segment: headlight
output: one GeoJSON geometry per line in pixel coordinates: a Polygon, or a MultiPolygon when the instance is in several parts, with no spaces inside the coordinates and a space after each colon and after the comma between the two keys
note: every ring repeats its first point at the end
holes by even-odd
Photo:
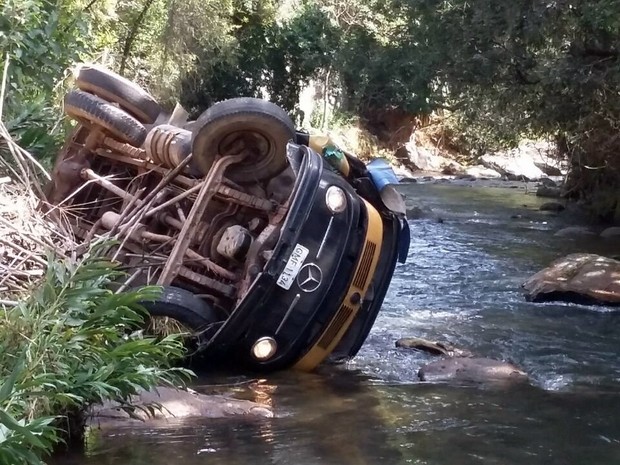
{"type": "Polygon", "coordinates": [[[341,213],[346,209],[347,203],[346,195],[344,191],[340,188],[336,186],[332,186],[327,189],[325,200],[327,206],[329,210],[333,213],[341,213]]]}
{"type": "Polygon", "coordinates": [[[277,343],[273,338],[269,337],[262,337],[256,341],[253,345],[251,350],[252,354],[257,360],[262,361],[268,360],[270,358],[274,355],[277,349],[277,343]]]}

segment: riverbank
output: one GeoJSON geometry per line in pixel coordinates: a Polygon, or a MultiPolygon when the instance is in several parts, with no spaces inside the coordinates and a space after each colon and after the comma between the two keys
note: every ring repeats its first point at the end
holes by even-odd
{"type": "Polygon", "coordinates": [[[0,258],[2,299],[0,303],[0,417],[0,464],[35,464],[58,448],[81,447],[84,440],[86,413],[90,406],[108,400],[115,400],[127,405],[131,396],[159,385],[180,386],[190,379],[191,372],[174,366],[185,351],[180,337],[155,338],[142,336],[145,312],[138,302],[158,297],[159,288],[145,288],[135,292],[113,293],[109,285],[124,274],[100,254],[105,244],[94,245],[78,254],[71,237],[50,221],[37,209],[38,199],[30,186],[5,178],[0,185],[0,258]]]}
{"type": "Polygon", "coordinates": [[[609,206],[616,202],[614,189],[608,192],[601,191],[595,198],[578,195],[580,191],[566,183],[571,179],[570,166],[566,157],[559,151],[555,141],[523,139],[514,149],[488,152],[478,156],[468,152],[459,145],[458,138],[442,120],[432,122],[427,126],[417,128],[406,118],[392,123],[391,131],[383,131],[381,139],[358,122],[334,128],[328,132],[331,138],[342,147],[366,160],[379,157],[388,160],[399,177],[407,182],[413,179],[419,182],[450,182],[459,185],[477,185],[487,187],[508,187],[523,186],[527,189],[537,189],[546,196],[559,200],[572,209],[586,212],[592,224],[620,224],[620,212],[615,216],[609,213],[609,206]],[[544,183],[544,189],[539,189],[530,183],[544,183]]]}
{"type": "Polygon", "coordinates": [[[143,312],[138,302],[156,297],[160,291],[155,288],[146,288],[139,291],[114,294],[108,287],[120,274],[109,262],[98,257],[96,250],[91,250],[88,258],[75,260],[54,258],[49,260],[44,277],[28,296],[18,299],[14,305],[3,305],[0,326],[0,421],[4,433],[0,442],[0,463],[34,464],[58,448],[81,447],[84,437],[86,410],[92,405],[108,400],[116,400],[128,404],[130,396],[159,385],[181,385],[190,378],[190,372],[172,365],[183,356],[184,348],[180,337],[158,338],[143,337],[139,331],[143,323],[143,312]]]}

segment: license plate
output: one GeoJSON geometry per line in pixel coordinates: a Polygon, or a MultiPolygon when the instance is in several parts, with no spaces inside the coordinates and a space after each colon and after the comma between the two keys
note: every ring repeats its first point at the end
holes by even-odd
{"type": "Polygon", "coordinates": [[[304,263],[305,260],[309,252],[309,249],[298,243],[290,256],[284,270],[279,277],[277,281],[277,285],[287,290],[289,290],[304,263]]]}

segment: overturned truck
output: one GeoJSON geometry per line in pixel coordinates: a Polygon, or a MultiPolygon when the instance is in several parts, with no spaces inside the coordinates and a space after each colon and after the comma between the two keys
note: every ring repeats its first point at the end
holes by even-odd
{"type": "Polygon", "coordinates": [[[49,204],[63,207],[63,221],[68,221],[76,237],[86,243],[107,234],[118,238],[118,245],[109,253],[129,271],[123,288],[157,284],[164,288],[160,300],[144,304],[152,316],[172,317],[192,332],[200,352],[208,358],[233,360],[255,370],[275,370],[293,367],[308,372],[327,359],[344,360],[354,356],[363,344],[380,309],[398,259],[406,258],[409,238],[400,195],[393,190],[394,175],[384,162],[365,164],[332,144],[328,138],[296,131],[293,122],[281,108],[264,100],[240,97],[215,104],[192,122],[181,112],[166,114],[157,102],[139,86],[101,67],[83,64],[76,76],[76,88],[65,96],[65,113],[78,122],[57,158],[46,196],[49,204]]]}

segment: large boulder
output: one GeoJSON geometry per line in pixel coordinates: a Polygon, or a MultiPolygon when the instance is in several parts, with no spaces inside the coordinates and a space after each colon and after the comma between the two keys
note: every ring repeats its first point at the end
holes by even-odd
{"type": "Polygon", "coordinates": [[[394,172],[399,179],[400,182],[416,182],[413,171],[401,165],[397,164],[391,166],[394,172]]]}
{"type": "Polygon", "coordinates": [[[539,186],[550,187],[560,187],[557,182],[556,182],[549,178],[542,178],[540,181],[539,186]]]}
{"type": "Polygon", "coordinates": [[[480,160],[485,167],[492,169],[496,171],[509,180],[536,181],[543,177],[544,173],[536,166],[531,159],[525,158],[518,158],[515,156],[504,153],[496,153],[483,155],[480,160]]]}
{"type": "Polygon", "coordinates": [[[416,142],[416,138],[412,137],[409,141],[397,150],[394,155],[397,161],[410,170],[432,172],[441,172],[446,166],[453,166],[456,171],[460,169],[460,165],[454,161],[442,155],[439,150],[425,147],[416,142]]]}
{"type": "Polygon", "coordinates": [[[474,358],[454,357],[435,361],[423,366],[418,373],[419,378],[423,381],[432,382],[448,382],[453,381],[471,383],[487,383],[492,382],[507,383],[520,383],[528,380],[527,374],[512,364],[496,360],[485,358],[474,358]]]}
{"type": "Polygon", "coordinates": [[[554,261],[551,265],[532,276],[522,285],[527,300],[535,302],[552,301],[564,301],[585,304],[597,304],[615,306],[620,305],[620,261],[593,254],[572,254],[554,261]]]}
{"type": "Polygon", "coordinates": [[[553,176],[562,174],[555,156],[555,145],[545,142],[523,141],[518,147],[510,150],[497,152],[491,154],[487,154],[481,157],[481,163],[486,167],[495,170],[505,177],[510,180],[536,181],[541,179],[548,175],[553,176]]]}
{"type": "Polygon", "coordinates": [[[503,176],[500,173],[492,169],[488,168],[483,165],[477,165],[471,166],[466,168],[463,173],[464,175],[472,177],[476,179],[499,179],[503,176]]]}
{"type": "Polygon", "coordinates": [[[130,407],[113,402],[109,402],[93,407],[91,413],[91,422],[99,425],[106,424],[115,424],[127,422],[148,422],[160,420],[191,418],[222,418],[231,417],[272,418],[274,414],[271,407],[246,400],[242,400],[220,395],[207,395],[188,390],[182,390],[166,387],[160,387],[150,391],[145,391],[131,398],[129,402],[130,407]]]}

